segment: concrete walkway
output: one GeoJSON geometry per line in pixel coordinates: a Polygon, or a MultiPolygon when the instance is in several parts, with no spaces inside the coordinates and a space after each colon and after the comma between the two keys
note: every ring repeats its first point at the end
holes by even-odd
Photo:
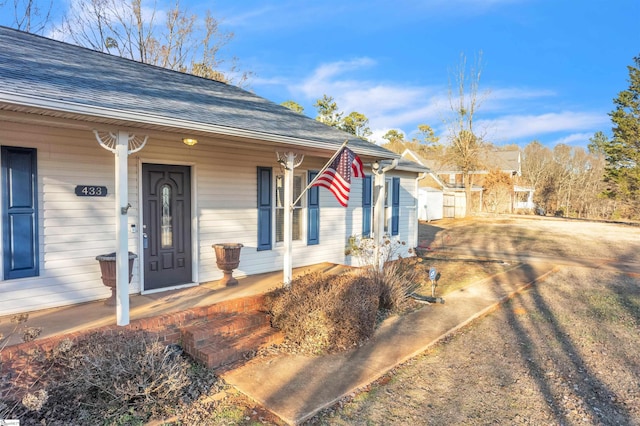
{"type": "Polygon", "coordinates": [[[298,424],[311,417],[322,409],[330,406],[341,398],[374,381],[399,364],[424,351],[444,337],[494,309],[502,302],[515,293],[542,279],[555,269],[553,264],[545,262],[534,262],[515,267],[450,294],[445,297],[446,304],[430,304],[409,315],[391,318],[384,322],[372,339],[363,346],[350,352],[318,357],[292,355],[256,358],[249,363],[234,370],[223,373],[224,380],[289,424],[298,424]]]}

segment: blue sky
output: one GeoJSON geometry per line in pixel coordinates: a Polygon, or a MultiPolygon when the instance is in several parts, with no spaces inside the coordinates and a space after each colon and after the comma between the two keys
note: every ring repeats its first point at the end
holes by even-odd
{"type": "Polygon", "coordinates": [[[207,7],[223,19],[224,28],[236,34],[228,50],[239,58],[242,68],[256,72],[250,87],[256,93],[278,103],[291,99],[303,105],[307,115],[315,117],[314,102],[324,94],[334,97],[340,109],[346,113],[357,110],[367,116],[375,136],[379,137],[392,127],[410,135],[421,124],[429,124],[444,138],[447,132],[443,121],[450,118],[449,81],[459,64],[461,54],[466,54],[468,64],[482,51],[483,70],[479,91],[484,100],[478,109],[477,123],[487,139],[499,145],[514,143],[524,145],[536,139],[550,146],[560,143],[585,146],[595,131],[610,133],[611,124],[607,113],[613,109],[613,99],[619,91],[628,88],[628,66],[640,52],[640,0],[591,0],[573,1],[551,0],[449,0],[285,1],[218,0],[211,6],[191,0],[191,8],[207,7]]]}
{"type": "MultiPolygon", "coordinates": [[[[376,141],[390,129],[396,129],[411,137],[419,124],[430,124],[445,141],[447,134],[446,121],[451,118],[448,89],[463,54],[471,64],[482,51],[482,73],[479,90],[482,102],[477,111],[475,125],[485,139],[498,145],[516,143],[523,146],[535,139],[549,146],[561,143],[585,147],[590,137],[598,130],[610,134],[611,124],[607,113],[613,109],[613,98],[628,86],[628,66],[640,52],[640,0],[366,0],[325,0],[320,2],[301,0],[180,0],[190,11],[202,16],[208,8],[222,23],[222,29],[236,34],[223,54],[238,57],[240,68],[255,73],[248,84],[250,90],[277,103],[292,99],[304,107],[306,116],[316,117],[314,102],[325,94],[332,96],[345,114],[355,111],[365,114],[376,141]]],[[[157,8],[172,2],[157,0],[157,8]]]]}

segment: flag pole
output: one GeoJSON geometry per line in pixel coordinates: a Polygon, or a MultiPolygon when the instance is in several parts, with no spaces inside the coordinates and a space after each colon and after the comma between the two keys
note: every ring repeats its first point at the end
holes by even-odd
{"type": "Polygon", "coordinates": [[[333,155],[320,171],[316,175],[312,181],[308,184],[298,197],[292,204],[290,207],[292,210],[297,203],[303,196],[315,183],[322,174],[331,164],[340,153],[346,147],[348,143],[348,139],[346,139],[337,151],[333,155]]]}

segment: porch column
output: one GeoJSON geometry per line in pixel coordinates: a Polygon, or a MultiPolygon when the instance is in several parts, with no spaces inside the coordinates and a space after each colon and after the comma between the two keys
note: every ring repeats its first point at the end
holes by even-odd
{"type": "Polygon", "coordinates": [[[128,250],[128,216],[127,214],[129,206],[128,199],[128,150],[129,134],[125,131],[119,130],[117,134],[117,139],[115,149],[115,171],[116,201],[115,205],[116,225],[116,267],[117,271],[116,280],[116,309],[117,325],[122,326],[129,324],[129,293],[128,289],[129,283],[128,250]]]}
{"type": "Polygon", "coordinates": [[[374,188],[376,195],[374,209],[374,229],[373,229],[376,246],[374,257],[374,263],[376,264],[380,271],[382,271],[384,259],[381,258],[380,248],[385,234],[384,230],[385,220],[385,189],[386,173],[396,167],[398,161],[394,159],[391,164],[381,169],[379,163],[377,162],[372,166],[372,170],[375,176],[374,181],[374,188]]]}
{"type": "Polygon", "coordinates": [[[116,194],[115,199],[116,237],[116,313],[117,325],[124,326],[129,324],[129,290],[128,227],[128,212],[130,205],[128,201],[128,155],[140,151],[146,144],[149,137],[139,138],[123,130],[115,132],[101,132],[94,129],[93,132],[98,142],[102,147],[115,155],[115,186],[116,194]]]}
{"type": "Polygon", "coordinates": [[[284,256],[283,269],[283,283],[285,287],[290,287],[292,279],[292,229],[293,207],[293,188],[294,166],[295,155],[291,152],[288,152],[283,155],[284,165],[284,197],[283,204],[284,208],[283,227],[284,256]]]}
{"type": "Polygon", "coordinates": [[[375,247],[374,262],[381,271],[382,267],[380,255],[380,247],[384,234],[385,206],[385,172],[374,172],[375,174],[374,181],[375,198],[374,211],[374,222],[373,230],[375,241],[375,247]]]}

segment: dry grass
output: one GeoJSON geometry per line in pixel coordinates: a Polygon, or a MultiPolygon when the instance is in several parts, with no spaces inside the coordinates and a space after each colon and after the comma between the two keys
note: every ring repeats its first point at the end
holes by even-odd
{"type": "Polygon", "coordinates": [[[463,329],[412,360],[398,367],[356,396],[342,400],[339,405],[324,411],[307,423],[311,425],[424,424],[445,425],[527,424],[582,425],[625,425],[640,424],[640,355],[636,349],[640,344],[640,283],[638,278],[614,272],[567,267],[504,305],[501,309],[463,329]]]}
{"type": "MultiPolygon", "coordinates": [[[[640,394],[638,390],[640,363],[637,348],[640,344],[640,286],[638,271],[631,273],[566,267],[547,280],[509,302],[501,309],[457,333],[420,356],[397,368],[364,391],[348,398],[310,420],[310,424],[350,425],[357,424],[640,424],[640,394]]],[[[445,221],[421,225],[421,240],[428,240],[431,248],[413,268],[423,277],[422,293],[431,294],[427,276],[430,267],[435,267],[441,274],[437,294],[441,295],[513,266],[481,258],[473,259],[454,254],[457,248],[479,247],[493,252],[516,251],[567,257],[571,256],[594,257],[640,263],[640,227],[549,219],[523,218],[478,219],[474,225],[471,221],[445,221]]],[[[189,405],[176,418],[161,424],[283,424],[278,419],[219,382],[201,367],[192,365],[189,370],[189,405]]],[[[135,424],[148,415],[128,411],[118,419],[122,423],[135,424]]],[[[60,410],[68,406],[68,399],[58,404],[60,410]]]]}

